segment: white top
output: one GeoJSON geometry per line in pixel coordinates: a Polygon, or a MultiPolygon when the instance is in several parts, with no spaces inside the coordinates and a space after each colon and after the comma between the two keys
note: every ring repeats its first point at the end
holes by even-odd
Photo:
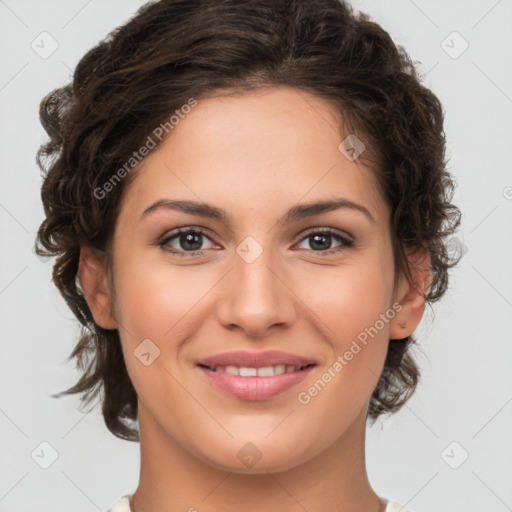
{"type": "MultiPolygon", "coordinates": [[[[132,498],[133,494],[127,494],[122,496],[118,502],[111,508],[106,512],[132,512],[130,508],[129,500],[132,498]]],[[[386,503],[386,507],[385,512],[412,512],[414,511],[404,509],[401,505],[397,503],[381,497],[382,500],[386,503]]]]}

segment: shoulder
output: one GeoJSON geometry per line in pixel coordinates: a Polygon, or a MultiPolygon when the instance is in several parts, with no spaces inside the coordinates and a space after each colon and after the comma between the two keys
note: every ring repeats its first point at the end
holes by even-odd
{"type": "Polygon", "coordinates": [[[112,507],[107,510],[107,512],[131,512],[129,500],[131,499],[132,495],[130,494],[126,494],[121,497],[118,502],[113,505],[112,507]]]}
{"type": "Polygon", "coordinates": [[[401,505],[399,503],[387,500],[387,505],[385,511],[386,512],[415,512],[413,511],[405,508],[401,505]]]}
{"type": "MultiPolygon", "coordinates": [[[[107,510],[107,512],[131,512],[130,505],[131,494],[126,494],[121,497],[117,503],[107,510]]],[[[385,512],[413,512],[412,510],[406,509],[403,506],[396,502],[384,499],[387,503],[386,507],[385,512]]]]}

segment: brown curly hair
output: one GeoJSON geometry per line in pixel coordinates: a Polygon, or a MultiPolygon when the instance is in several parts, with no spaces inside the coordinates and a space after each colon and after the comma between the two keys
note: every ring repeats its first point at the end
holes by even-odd
{"type": "MultiPolygon", "coordinates": [[[[41,194],[45,215],[37,234],[36,251],[40,256],[56,256],[52,280],[81,324],[79,341],[69,357],[83,373],[76,384],[60,394],[81,393],[82,403],[89,403],[103,390],[102,411],[107,428],[119,438],[139,441],[138,431],[127,424],[137,420],[137,395],[126,370],[118,331],[104,329],[95,323],[76,278],[81,247],[92,247],[108,255],[123,192],[136,173],[134,169],[102,199],[96,193],[143,143],[151,132],[192,97],[200,100],[227,89],[240,94],[261,87],[285,85],[324,98],[343,115],[343,124],[375,150],[361,156],[376,155],[370,166],[391,209],[392,239],[396,268],[411,277],[404,249],[424,247],[431,255],[432,282],[424,298],[429,304],[441,298],[447,289],[449,268],[459,261],[450,257],[447,238],[460,224],[460,210],[451,203],[455,182],[446,169],[443,107],[437,97],[420,83],[419,74],[405,49],[395,45],[388,33],[368,17],[341,0],[163,0],[146,3],[125,25],[118,27],[82,57],[70,83],[49,93],[40,103],[40,118],[50,140],[37,151],[37,162],[44,176],[41,194]]],[[[410,352],[416,340],[412,337],[390,341],[385,367],[370,400],[368,414],[373,421],[382,414],[396,412],[409,398],[417,387],[420,371],[410,352]]]]}

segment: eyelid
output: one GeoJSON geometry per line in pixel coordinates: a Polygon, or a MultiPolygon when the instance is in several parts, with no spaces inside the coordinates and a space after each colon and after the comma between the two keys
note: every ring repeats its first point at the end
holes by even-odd
{"type": "MultiPolygon", "coordinates": [[[[181,234],[193,233],[198,234],[208,239],[215,245],[219,246],[223,245],[216,240],[216,236],[211,234],[210,230],[201,226],[191,225],[187,225],[174,228],[157,239],[156,244],[165,250],[173,254],[178,254],[182,256],[190,256],[201,255],[209,249],[205,249],[194,251],[186,251],[174,249],[166,249],[165,247],[169,244],[171,240],[177,237],[181,234]]],[[[300,237],[294,246],[301,243],[313,234],[326,234],[339,239],[342,246],[323,251],[319,251],[304,249],[299,249],[299,251],[311,252],[320,256],[325,256],[344,251],[354,247],[356,244],[353,237],[344,231],[335,228],[329,227],[314,226],[301,233],[300,237]]]]}
{"type": "Polygon", "coordinates": [[[300,241],[301,241],[306,237],[313,233],[318,233],[318,232],[331,234],[339,236],[346,239],[354,244],[354,238],[350,234],[345,231],[331,227],[327,227],[317,226],[318,227],[311,228],[302,233],[300,241]]]}
{"type": "Polygon", "coordinates": [[[304,249],[299,249],[299,251],[304,251],[307,253],[311,253],[316,256],[323,258],[326,258],[333,255],[340,255],[356,247],[357,245],[352,236],[344,232],[334,228],[328,227],[315,227],[303,233],[302,237],[296,245],[301,243],[314,234],[325,234],[339,241],[340,245],[334,248],[319,251],[304,249]]]}
{"type": "MultiPolygon", "coordinates": [[[[185,226],[179,226],[168,231],[167,231],[162,235],[157,238],[157,243],[182,233],[185,232],[198,232],[209,237],[214,242],[219,245],[221,245],[217,240],[215,235],[213,235],[209,229],[196,225],[187,225],[185,226]]],[[[301,241],[311,233],[324,232],[341,236],[353,242],[354,242],[353,236],[345,231],[330,227],[315,226],[304,231],[299,235],[298,243],[301,241]]]]}
{"type": "Polygon", "coordinates": [[[156,243],[158,245],[162,245],[166,243],[171,239],[181,234],[185,234],[189,232],[199,234],[211,240],[211,242],[217,245],[221,245],[217,240],[215,235],[211,234],[211,231],[206,228],[200,226],[192,225],[187,225],[185,226],[180,226],[165,232],[165,233],[157,238],[156,243]]]}

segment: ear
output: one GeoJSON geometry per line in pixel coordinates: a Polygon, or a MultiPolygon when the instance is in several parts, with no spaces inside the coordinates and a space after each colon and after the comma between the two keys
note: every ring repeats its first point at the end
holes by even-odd
{"type": "Polygon", "coordinates": [[[407,258],[413,281],[403,273],[400,275],[399,282],[395,295],[395,299],[400,303],[402,307],[390,322],[390,339],[403,339],[412,334],[419,324],[422,318],[425,308],[426,302],[422,295],[427,293],[431,284],[432,278],[430,253],[425,249],[421,248],[413,251],[408,251],[407,258]]]}
{"type": "Polygon", "coordinates": [[[96,324],[105,329],[115,329],[119,326],[111,312],[111,293],[107,277],[104,252],[103,254],[89,247],[82,247],[80,254],[78,277],[83,293],[96,324]]]}

